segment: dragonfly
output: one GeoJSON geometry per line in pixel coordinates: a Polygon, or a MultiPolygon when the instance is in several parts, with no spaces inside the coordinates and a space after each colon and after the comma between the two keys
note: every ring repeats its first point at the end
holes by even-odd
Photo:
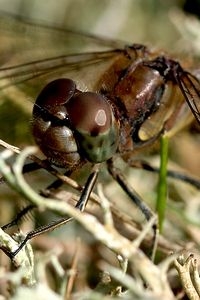
{"type": "MultiPolygon", "coordinates": [[[[67,175],[71,175],[75,170],[81,169],[88,161],[91,166],[91,171],[87,179],[76,208],[83,211],[97,180],[101,164],[106,161],[108,170],[112,176],[140,209],[148,221],[152,216],[152,212],[127,183],[121,173],[115,169],[115,157],[119,156],[131,166],[131,160],[137,152],[141,152],[151,146],[165,133],[172,135],[187,124],[194,118],[200,123],[200,84],[198,76],[195,70],[184,68],[180,62],[173,59],[168,55],[139,44],[125,45],[121,42],[44,25],[36,25],[26,20],[4,14],[0,19],[0,29],[3,41],[0,75],[0,90],[4,94],[17,85],[17,91],[21,91],[20,98],[21,105],[29,100],[33,107],[31,129],[36,143],[51,164],[65,169],[67,175]],[[17,39],[12,35],[17,32],[17,39]]],[[[16,251],[9,256],[13,258],[29,239],[50,228],[47,226],[29,233],[16,251]]],[[[68,218],[51,224],[51,228],[67,222],[68,218]]],[[[15,93],[9,92],[7,97],[16,95],[15,93]]]]}

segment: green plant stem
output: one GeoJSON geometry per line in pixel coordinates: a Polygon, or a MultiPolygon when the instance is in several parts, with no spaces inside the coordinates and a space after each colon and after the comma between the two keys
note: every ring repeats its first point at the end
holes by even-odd
{"type": "Polygon", "coordinates": [[[160,162],[159,179],[158,184],[157,193],[156,210],[158,214],[158,217],[159,231],[162,232],[163,224],[165,216],[166,205],[167,197],[167,172],[168,152],[168,137],[164,135],[161,137],[160,148],[160,162]]]}

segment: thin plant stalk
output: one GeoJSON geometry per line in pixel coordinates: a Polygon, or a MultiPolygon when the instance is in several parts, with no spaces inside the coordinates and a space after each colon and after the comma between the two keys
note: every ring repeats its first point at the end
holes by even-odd
{"type": "Polygon", "coordinates": [[[158,221],[159,231],[162,232],[164,220],[165,218],[166,205],[167,197],[167,173],[168,153],[168,142],[169,140],[167,135],[163,135],[161,138],[160,145],[160,162],[159,177],[157,191],[156,210],[158,214],[158,221]]]}

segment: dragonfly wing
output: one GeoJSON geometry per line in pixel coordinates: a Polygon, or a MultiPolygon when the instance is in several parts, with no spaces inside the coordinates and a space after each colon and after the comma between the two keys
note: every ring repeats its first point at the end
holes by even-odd
{"type": "MultiPolygon", "coordinates": [[[[0,14],[0,31],[2,42],[0,46],[0,58],[1,62],[0,75],[0,89],[7,86],[25,82],[27,86],[32,84],[38,93],[45,83],[59,77],[69,77],[77,81],[84,90],[88,89],[92,90],[95,84],[93,79],[101,76],[101,70],[105,69],[119,53],[113,47],[120,46],[119,43],[109,39],[105,39],[90,35],[63,29],[46,25],[40,25],[34,24],[29,21],[10,15],[0,14]]],[[[33,102],[35,97],[33,93],[33,102]]]]}
{"type": "Polygon", "coordinates": [[[87,89],[93,90],[92,86],[95,85],[95,78],[98,80],[103,70],[104,72],[119,54],[119,52],[114,50],[104,52],[99,52],[76,54],[61,56],[38,61],[33,61],[31,62],[10,67],[5,67],[0,69],[0,91],[10,86],[18,84],[22,86],[24,83],[25,87],[32,84],[35,88],[39,88],[38,84],[42,84],[44,86],[46,81],[49,81],[59,77],[68,77],[76,81],[84,90],[87,89]]]}
{"type": "Polygon", "coordinates": [[[200,83],[196,77],[195,77],[190,73],[183,71],[178,74],[177,79],[179,86],[184,96],[186,101],[197,121],[200,123],[200,83]]]}
{"type": "Polygon", "coordinates": [[[35,60],[35,61],[52,57],[60,56],[77,53],[100,51],[104,51],[121,47],[124,44],[109,39],[97,37],[93,35],[60,28],[43,24],[34,24],[29,21],[16,16],[0,13],[0,31],[1,41],[0,50],[1,56],[0,61],[1,65],[6,64],[7,66],[15,64],[26,63],[35,60]]]}

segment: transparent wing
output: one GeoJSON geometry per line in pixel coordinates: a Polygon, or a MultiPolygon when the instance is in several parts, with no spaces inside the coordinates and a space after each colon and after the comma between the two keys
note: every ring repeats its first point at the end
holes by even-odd
{"type": "Polygon", "coordinates": [[[17,16],[3,13],[0,12],[0,25],[1,43],[0,47],[1,55],[1,63],[6,64],[4,63],[12,63],[14,60],[16,64],[25,63],[31,61],[45,59],[51,57],[61,56],[70,54],[87,52],[102,51],[123,47],[123,43],[119,41],[115,41],[110,39],[97,37],[89,34],[74,31],[57,27],[50,26],[43,23],[41,24],[35,24],[30,21],[17,16]],[[12,58],[11,62],[10,61],[11,56],[12,58]]]}
{"type": "Polygon", "coordinates": [[[186,101],[192,112],[199,124],[200,124],[200,84],[199,80],[191,74],[187,72],[183,71],[178,74],[177,79],[179,86],[184,96],[186,101]]]}
{"type": "Polygon", "coordinates": [[[0,48],[1,69],[0,70],[0,88],[24,82],[30,81],[37,89],[37,78],[39,85],[42,81],[41,76],[45,82],[58,76],[70,76],[75,80],[80,81],[85,90],[88,84],[90,89],[95,77],[100,77],[103,66],[106,67],[107,62],[111,63],[115,56],[120,53],[114,49],[123,47],[123,44],[119,42],[101,38],[94,36],[50,26],[44,25],[36,25],[13,15],[0,15],[0,33],[2,41],[0,48]]]}

